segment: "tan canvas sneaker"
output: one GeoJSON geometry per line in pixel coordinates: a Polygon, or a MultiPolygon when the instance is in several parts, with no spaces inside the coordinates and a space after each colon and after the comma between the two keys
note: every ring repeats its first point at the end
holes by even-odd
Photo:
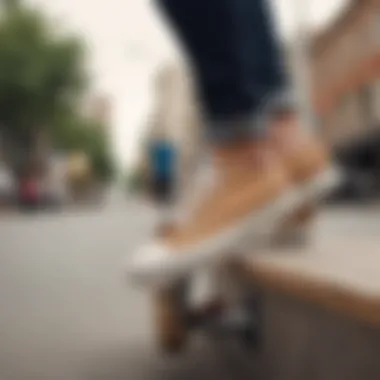
{"type": "Polygon", "coordinates": [[[256,231],[266,231],[274,227],[282,216],[287,214],[295,207],[298,197],[291,187],[287,172],[274,151],[269,141],[241,143],[223,148],[216,149],[213,153],[213,166],[216,173],[215,179],[209,189],[203,193],[198,203],[186,220],[175,228],[172,233],[163,238],[158,238],[153,244],[143,247],[136,253],[132,262],[130,273],[135,279],[148,282],[155,283],[162,281],[169,281],[213,262],[223,259],[223,252],[231,252],[241,244],[246,237],[251,240],[256,231]]]}

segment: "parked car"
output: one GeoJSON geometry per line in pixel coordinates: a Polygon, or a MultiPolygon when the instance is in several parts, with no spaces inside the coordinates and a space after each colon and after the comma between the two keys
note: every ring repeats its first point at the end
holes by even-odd
{"type": "Polygon", "coordinates": [[[39,205],[40,201],[40,190],[38,180],[35,176],[28,176],[20,180],[18,190],[18,202],[22,209],[33,210],[37,209],[39,205]]]}
{"type": "Polygon", "coordinates": [[[0,168],[0,204],[2,207],[6,207],[10,206],[14,204],[15,198],[15,185],[12,174],[11,173],[6,167],[1,165],[0,168]]]}

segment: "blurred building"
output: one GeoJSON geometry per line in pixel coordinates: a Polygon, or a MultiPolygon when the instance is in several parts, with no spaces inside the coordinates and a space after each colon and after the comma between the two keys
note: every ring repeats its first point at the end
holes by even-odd
{"type": "Polygon", "coordinates": [[[313,39],[311,47],[311,66],[314,101],[318,117],[319,125],[323,134],[331,141],[340,146],[349,144],[364,136],[378,131],[380,126],[380,2],[376,0],[351,0],[347,6],[329,26],[313,39]]]}
{"type": "Polygon", "coordinates": [[[157,71],[153,85],[154,91],[154,98],[152,110],[147,125],[144,135],[141,156],[141,162],[137,166],[147,167],[142,163],[147,161],[147,151],[145,149],[150,141],[160,137],[164,137],[172,141],[180,153],[181,168],[181,172],[185,176],[192,171],[197,159],[200,155],[201,151],[200,138],[200,132],[202,121],[199,104],[195,95],[194,84],[188,67],[181,61],[169,62],[157,71]]]}
{"type": "Polygon", "coordinates": [[[91,118],[102,122],[105,126],[109,126],[111,124],[112,108],[112,103],[109,97],[103,94],[95,94],[88,98],[85,103],[83,108],[85,115],[91,118]]]}
{"type": "Polygon", "coordinates": [[[337,156],[348,174],[346,188],[348,192],[366,198],[380,195],[380,0],[350,0],[346,7],[330,25],[311,40],[310,63],[312,84],[313,102],[315,107],[319,129],[323,136],[333,144],[337,156]]]}

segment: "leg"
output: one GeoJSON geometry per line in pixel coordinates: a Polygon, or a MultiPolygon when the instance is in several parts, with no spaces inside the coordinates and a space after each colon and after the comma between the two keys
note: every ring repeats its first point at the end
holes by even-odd
{"type": "MultiPolygon", "coordinates": [[[[237,0],[187,0],[183,1],[161,0],[159,3],[183,43],[194,69],[206,117],[206,125],[205,132],[208,136],[214,168],[228,184],[218,183],[210,198],[197,207],[199,221],[194,222],[194,229],[186,227],[191,234],[206,235],[220,229],[219,222],[226,225],[234,222],[252,209],[261,206],[262,198],[265,203],[270,202],[272,197],[277,197],[288,184],[283,169],[277,160],[272,159],[266,139],[261,130],[263,125],[252,121],[265,97],[283,87],[286,81],[280,61],[276,59],[277,47],[265,1],[237,0]],[[263,183],[257,184],[259,195],[247,196],[248,200],[236,208],[225,198],[236,197],[229,192],[234,186],[244,188],[249,193],[248,186],[256,187],[256,169],[261,165],[262,157],[265,162],[263,183]],[[221,211],[224,215],[215,216],[215,211],[221,211]],[[234,170],[230,170],[232,161],[236,163],[234,170]]],[[[180,243],[193,237],[187,236],[180,243]]]]}
{"type": "Polygon", "coordinates": [[[206,114],[206,124],[205,131],[209,138],[209,149],[211,153],[211,164],[215,179],[208,189],[202,190],[202,196],[189,217],[173,234],[156,242],[152,249],[147,247],[147,255],[153,260],[135,261],[136,272],[146,278],[152,273],[157,273],[167,281],[171,275],[193,271],[198,267],[211,264],[236,249],[237,245],[248,236],[253,237],[264,228],[271,232],[276,230],[279,221],[294,211],[295,206],[303,206],[312,192],[308,183],[317,183],[319,192],[321,180],[319,175],[325,171],[328,156],[322,146],[302,135],[292,102],[278,94],[286,91],[287,86],[267,8],[265,0],[161,0],[160,3],[177,31],[193,64],[206,114]],[[296,205],[293,198],[295,186],[299,191],[296,205]]]}
{"type": "Polygon", "coordinates": [[[300,136],[299,121],[297,117],[295,100],[290,94],[291,85],[285,67],[278,38],[276,34],[268,0],[181,0],[157,0],[183,44],[193,66],[206,116],[206,132],[214,143],[224,139],[230,146],[232,141],[238,139],[246,141],[270,132],[269,138],[292,178],[297,181],[306,179],[325,166],[327,159],[325,149],[313,140],[304,145],[304,149],[294,153],[294,140],[306,140],[300,136]]]}
{"type": "MultiPolygon", "coordinates": [[[[280,56],[279,46],[274,30],[267,2],[263,0],[186,0],[178,2],[177,0],[157,0],[183,44],[193,65],[207,118],[212,122],[239,119],[243,116],[250,118],[264,98],[273,92],[282,91],[287,85],[287,77],[280,56]]],[[[234,130],[238,125],[233,125],[234,130]]],[[[217,125],[220,129],[223,125],[217,125]]]]}
{"type": "MultiPolygon", "coordinates": [[[[271,13],[269,7],[269,2],[265,0],[212,0],[208,1],[196,0],[179,1],[173,0],[158,0],[184,45],[194,65],[207,115],[210,120],[230,119],[254,113],[265,98],[273,96],[273,103],[277,102],[275,94],[288,94],[290,85],[271,13]]],[[[294,122],[283,123],[280,119],[280,123],[273,123],[271,134],[275,144],[283,154],[293,177],[306,177],[315,171],[315,167],[305,169],[306,174],[302,173],[301,165],[296,162],[298,155],[293,160],[288,157],[292,155],[284,149],[284,142],[298,133],[293,128],[294,122]]],[[[309,159],[311,166],[322,167],[321,148],[312,146],[310,157],[315,152],[316,157],[309,159]]],[[[292,216],[290,225],[299,224],[305,208],[316,208],[312,205],[303,206],[292,216]]],[[[288,106],[294,104],[290,97],[290,105],[285,98],[278,105],[279,110],[286,110],[288,106]]],[[[234,123],[233,128],[227,122],[227,128],[237,135],[244,132],[237,130],[239,123],[234,123]]],[[[225,135],[226,131],[219,125],[219,134],[214,129],[214,134],[225,135]]],[[[231,139],[231,134],[227,134],[227,138],[231,139]]]]}

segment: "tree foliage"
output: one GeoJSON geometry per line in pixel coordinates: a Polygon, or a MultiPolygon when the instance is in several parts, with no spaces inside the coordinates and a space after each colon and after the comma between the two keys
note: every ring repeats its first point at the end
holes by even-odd
{"type": "Polygon", "coordinates": [[[54,147],[66,153],[82,151],[88,156],[92,169],[97,179],[104,180],[108,180],[114,175],[115,167],[109,139],[108,140],[107,127],[102,122],[78,115],[66,115],[66,117],[62,118],[57,125],[52,134],[54,147]]]}
{"type": "Polygon", "coordinates": [[[84,51],[82,41],[74,37],[61,35],[41,12],[28,6],[22,1],[15,2],[8,0],[11,5],[5,6],[0,22],[0,121],[5,133],[13,136],[24,135],[27,131],[54,126],[54,121],[63,108],[73,108],[85,87],[86,80],[84,60],[84,51]]]}
{"type": "Polygon", "coordinates": [[[0,18],[0,123],[3,140],[8,147],[8,156],[15,162],[15,157],[27,161],[30,157],[29,153],[33,150],[37,136],[41,132],[51,138],[53,146],[67,152],[83,150],[88,155],[96,173],[102,179],[107,179],[112,172],[112,158],[104,127],[98,122],[81,116],[80,107],[87,88],[87,81],[84,43],[80,38],[63,33],[41,11],[26,4],[25,0],[0,0],[2,11],[0,18]]]}

